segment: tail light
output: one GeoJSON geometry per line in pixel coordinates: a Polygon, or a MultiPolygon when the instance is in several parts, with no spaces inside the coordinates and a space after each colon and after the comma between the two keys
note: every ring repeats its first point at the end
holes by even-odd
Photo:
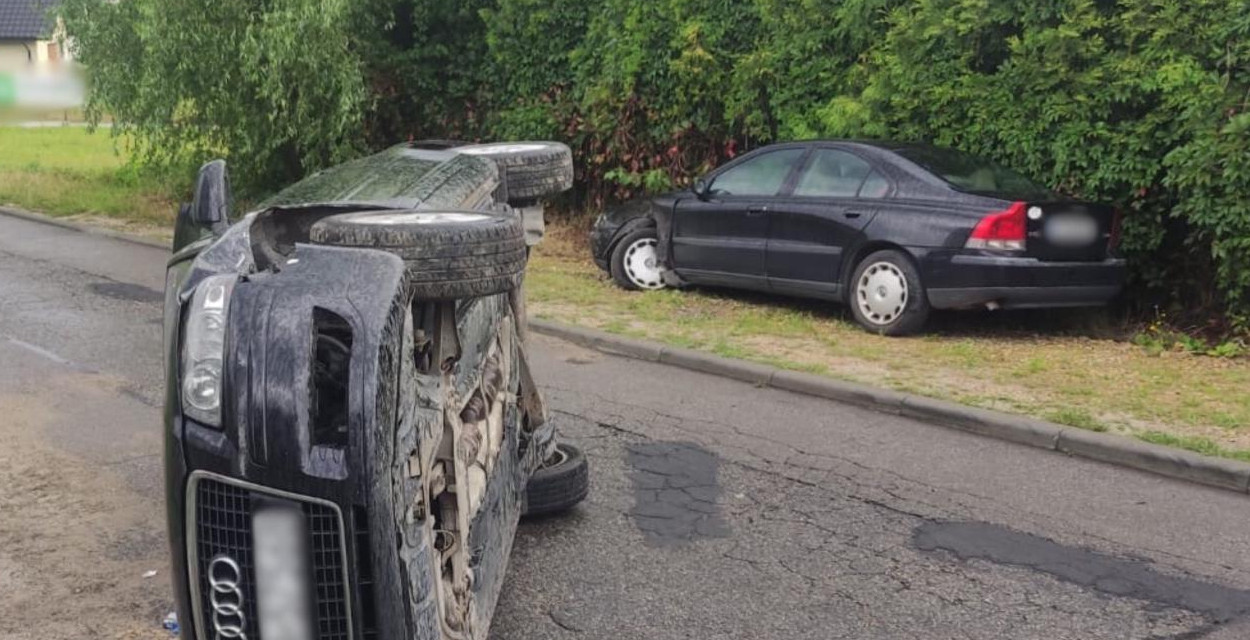
{"type": "Polygon", "coordinates": [[[1016,202],[1007,209],[989,214],[977,224],[965,246],[969,249],[981,249],[1015,251],[1024,251],[1027,232],[1027,204],[1023,202],[1016,202]]]}
{"type": "Polygon", "coordinates": [[[1113,214],[1112,223],[1108,240],[1108,251],[1115,251],[1119,246],[1122,238],[1123,210],[1116,207],[1113,214]]]}

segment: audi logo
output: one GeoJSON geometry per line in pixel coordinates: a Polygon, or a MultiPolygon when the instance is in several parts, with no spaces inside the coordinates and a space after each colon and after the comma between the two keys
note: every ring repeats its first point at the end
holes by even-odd
{"type": "Polygon", "coordinates": [[[247,640],[246,631],[246,618],[244,612],[244,596],[241,586],[243,575],[239,564],[232,558],[225,556],[219,556],[212,561],[208,568],[208,578],[210,589],[209,599],[212,610],[211,622],[215,640],[247,640]]]}

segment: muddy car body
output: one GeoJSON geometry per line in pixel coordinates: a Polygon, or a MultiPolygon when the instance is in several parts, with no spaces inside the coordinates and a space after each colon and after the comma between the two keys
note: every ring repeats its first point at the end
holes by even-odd
{"type": "Polygon", "coordinates": [[[575,448],[557,442],[526,364],[520,284],[528,252],[519,213],[507,202],[524,205],[571,182],[571,161],[562,145],[533,145],[524,150],[437,151],[405,145],[317,174],[283,191],[261,208],[230,225],[224,163],[205,165],[193,201],[181,211],[166,283],[166,485],[174,587],[184,638],[216,638],[485,638],[520,515],[566,509],[586,495],[586,461],[575,448]]]}

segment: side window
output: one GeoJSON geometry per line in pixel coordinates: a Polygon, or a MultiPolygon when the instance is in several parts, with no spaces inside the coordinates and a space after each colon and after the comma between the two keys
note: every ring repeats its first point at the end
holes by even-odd
{"type": "Polygon", "coordinates": [[[779,193],[795,165],[805,153],[805,149],[787,149],[767,153],[747,161],[728,170],[715,178],[711,186],[712,192],[722,195],[753,196],[773,196],[779,193]]]}
{"type": "Polygon", "coordinates": [[[842,151],[830,149],[820,149],[815,152],[811,161],[795,190],[795,195],[802,197],[827,197],[850,198],[856,197],[862,185],[872,170],[869,164],[855,155],[842,151]]]}
{"type": "Polygon", "coordinates": [[[859,192],[859,197],[876,199],[883,198],[889,193],[890,185],[888,181],[877,171],[873,171],[865,180],[859,192]]]}

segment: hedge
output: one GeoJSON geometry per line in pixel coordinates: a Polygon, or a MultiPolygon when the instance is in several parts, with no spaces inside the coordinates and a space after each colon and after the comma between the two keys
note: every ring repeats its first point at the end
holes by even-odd
{"type": "Polygon", "coordinates": [[[92,113],[113,113],[120,132],[133,131],[166,160],[223,151],[249,176],[288,179],[344,157],[408,137],[557,138],[570,142],[580,154],[577,206],[590,209],[640,193],[678,187],[725,159],[774,140],[820,137],[889,138],[940,143],[996,159],[1072,195],[1114,203],[1125,211],[1124,249],[1133,264],[1136,308],[1185,312],[1215,326],[1247,329],[1250,304],[1250,4],[1242,0],[518,0],[366,0],[350,3],[303,0],[227,0],[247,18],[221,19],[223,3],[200,0],[66,0],[80,58],[93,70],[92,113]],[[289,38],[304,29],[315,37],[289,38]]]}

